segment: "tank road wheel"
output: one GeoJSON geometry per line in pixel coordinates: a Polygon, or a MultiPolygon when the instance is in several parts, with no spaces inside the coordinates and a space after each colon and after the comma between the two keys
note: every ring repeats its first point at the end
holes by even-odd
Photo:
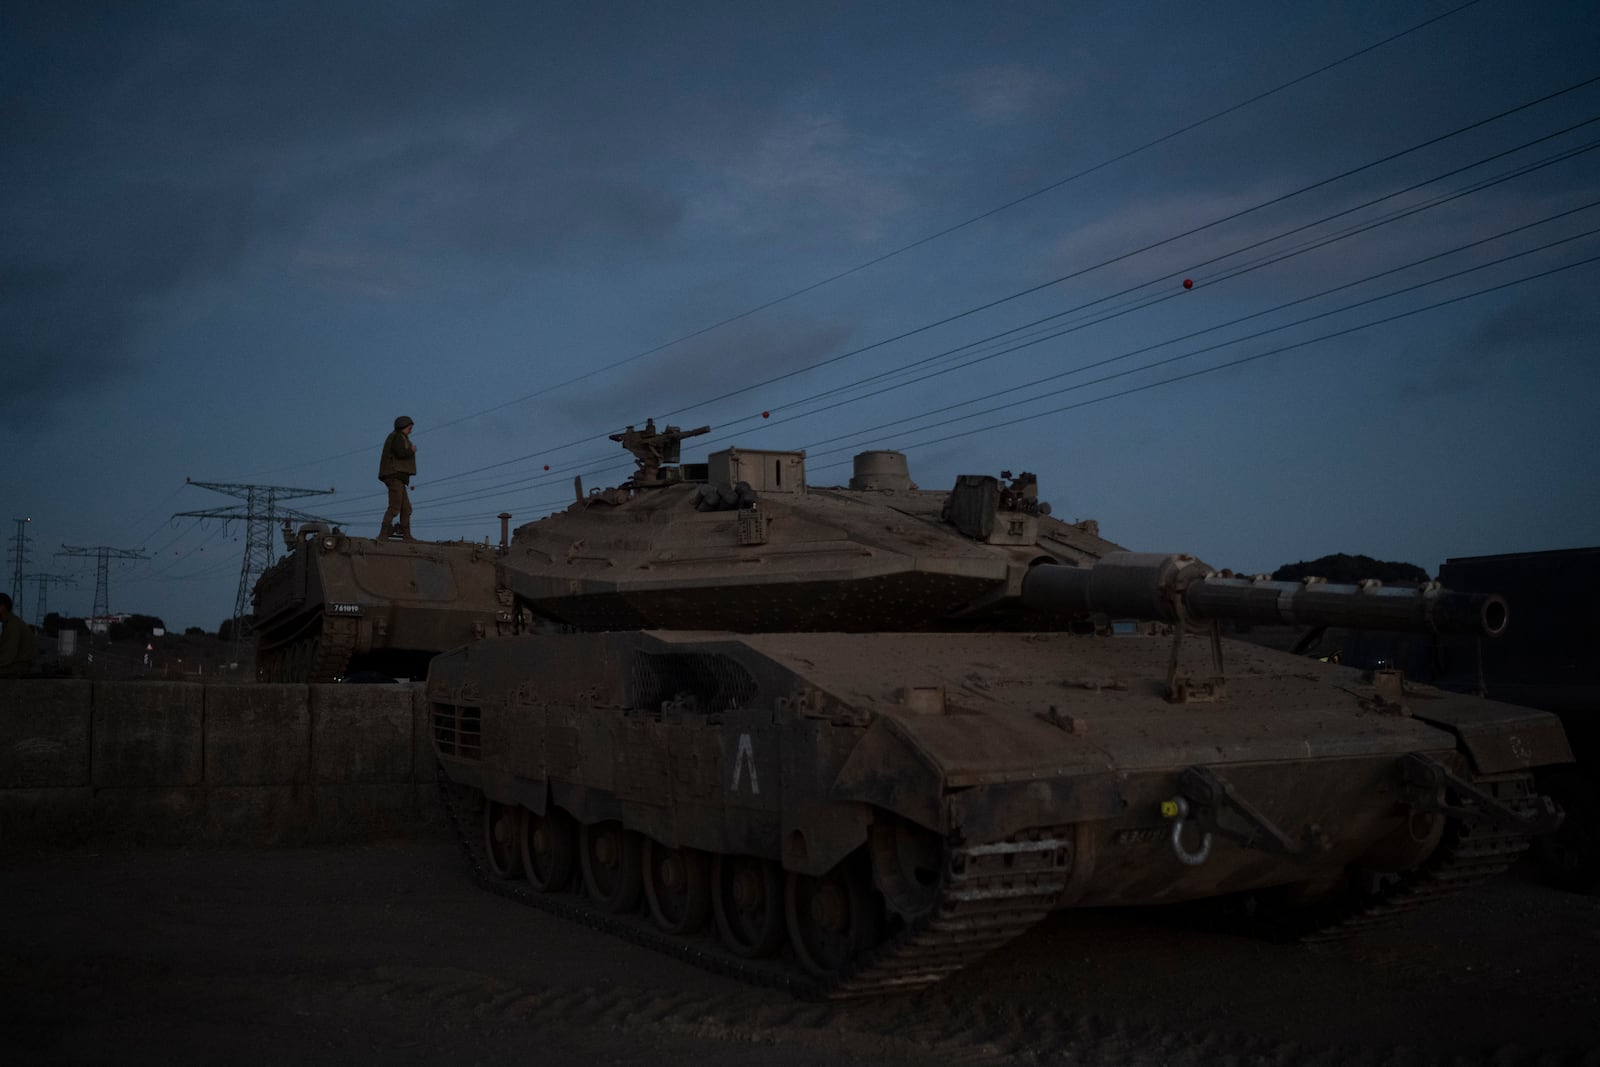
{"type": "Polygon", "coordinates": [[[581,831],[581,855],[584,884],[590,896],[603,910],[615,913],[625,913],[637,907],[642,890],[641,847],[639,835],[628,831],[618,821],[606,821],[594,824],[585,824],[581,831]]]}
{"type": "Polygon", "coordinates": [[[296,644],[293,655],[291,678],[294,682],[307,683],[318,680],[311,677],[317,649],[317,638],[308,636],[296,644]]]}
{"type": "Polygon", "coordinates": [[[736,954],[749,958],[772,955],[782,943],[784,935],[783,891],[778,867],[770,861],[750,857],[717,855],[712,876],[713,909],[718,930],[725,945],[736,954]]]}
{"type": "Polygon", "coordinates": [[[521,836],[522,810],[519,806],[501,804],[485,798],[483,815],[485,850],[490,871],[498,878],[509,879],[516,877],[520,872],[518,864],[518,842],[521,836]]]}
{"type": "Polygon", "coordinates": [[[788,931],[798,959],[811,974],[823,978],[836,977],[862,952],[877,943],[881,929],[876,906],[854,866],[846,861],[819,878],[790,872],[787,879],[786,912],[788,931]]]}
{"type": "Polygon", "coordinates": [[[690,848],[668,848],[647,839],[644,845],[644,887],[651,915],[658,927],[670,934],[686,934],[699,931],[709,914],[711,901],[710,861],[706,853],[690,848]]]}
{"type": "Polygon", "coordinates": [[[557,892],[566,888],[571,880],[577,857],[577,826],[572,817],[552,804],[542,816],[530,811],[524,814],[523,831],[520,837],[520,854],[523,872],[534,888],[542,892],[557,892]]]}

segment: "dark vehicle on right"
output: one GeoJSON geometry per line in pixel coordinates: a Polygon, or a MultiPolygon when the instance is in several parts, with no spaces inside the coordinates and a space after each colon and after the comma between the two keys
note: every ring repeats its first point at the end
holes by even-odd
{"type": "Polygon", "coordinates": [[[1577,762],[1540,768],[1536,773],[1538,788],[1564,808],[1567,817],[1558,832],[1535,839],[1532,850],[1549,880],[1562,888],[1584,892],[1600,892],[1600,683],[1594,668],[1600,653],[1600,624],[1591,608],[1600,594],[1600,547],[1449,558],[1440,569],[1439,582],[1456,591],[1502,593],[1513,609],[1515,622],[1492,642],[1461,637],[1401,638],[1391,634],[1351,631],[1338,635],[1343,663],[1360,668],[1399,667],[1408,679],[1461,693],[1480,693],[1492,699],[1553,712],[1561,718],[1577,762]]]}

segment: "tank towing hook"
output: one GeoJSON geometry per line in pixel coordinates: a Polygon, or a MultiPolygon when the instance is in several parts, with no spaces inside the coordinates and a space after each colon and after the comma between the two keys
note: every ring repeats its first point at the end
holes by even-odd
{"type": "Polygon", "coordinates": [[[1441,814],[1470,823],[1485,822],[1496,829],[1533,836],[1554,832],[1562,823],[1565,815],[1548,796],[1530,795],[1517,807],[1513,807],[1476,784],[1463,778],[1438,761],[1421,753],[1410,753],[1400,760],[1409,796],[1407,803],[1416,811],[1441,814]],[[1461,803],[1451,804],[1439,798],[1445,786],[1452,790],[1461,803]]]}
{"type": "Polygon", "coordinates": [[[1161,804],[1161,811],[1164,816],[1175,820],[1171,837],[1172,847],[1178,860],[1188,866],[1198,866],[1209,858],[1214,832],[1248,848],[1256,848],[1298,859],[1309,858],[1332,847],[1332,840],[1321,827],[1311,823],[1306,827],[1304,843],[1297,842],[1274,824],[1267,816],[1236,791],[1232,784],[1211,768],[1192,765],[1180,775],[1179,794],[1161,804]],[[1182,836],[1186,823],[1191,821],[1202,830],[1201,846],[1192,852],[1183,845],[1182,836]]]}

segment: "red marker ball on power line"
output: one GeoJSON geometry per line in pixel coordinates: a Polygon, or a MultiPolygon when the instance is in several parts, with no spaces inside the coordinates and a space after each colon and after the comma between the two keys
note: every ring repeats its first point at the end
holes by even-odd
{"type": "Polygon", "coordinates": [[[1186,279],[1182,282],[1184,289],[1192,289],[1194,285],[1193,279],[1186,279]]]}
{"type": "Polygon", "coordinates": [[[762,411],[762,419],[766,419],[770,417],[770,411],[762,411]]]}
{"type": "Polygon", "coordinates": [[[547,464],[542,468],[546,471],[550,471],[550,466],[547,464]]]}

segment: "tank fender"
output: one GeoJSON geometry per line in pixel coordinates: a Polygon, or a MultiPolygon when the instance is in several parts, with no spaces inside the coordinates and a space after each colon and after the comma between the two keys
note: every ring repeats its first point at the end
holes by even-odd
{"type": "Polygon", "coordinates": [[[494,768],[482,767],[479,786],[488,798],[498,803],[524,807],[542,816],[547,808],[548,787],[546,781],[529,779],[494,768]]]}
{"type": "Polygon", "coordinates": [[[863,803],[895,813],[925,828],[941,834],[946,830],[943,806],[944,784],[942,772],[891,717],[879,716],[853,748],[835,779],[832,790],[834,799],[863,803]]]}
{"type": "Polygon", "coordinates": [[[781,730],[782,802],[780,810],[783,867],[799,873],[821,877],[866,842],[873,813],[863,804],[837,799],[832,790],[834,776],[829,769],[841,766],[865,730],[814,718],[787,722],[781,730]]]}
{"type": "Polygon", "coordinates": [[[1434,701],[1410,700],[1407,705],[1413,717],[1436,727],[1452,732],[1479,774],[1495,774],[1526,770],[1532,767],[1572,762],[1574,758],[1559,717],[1551,713],[1488,701],[1434,701]]]}
{"type": "Polygon", "coordinates": [[[550,785],[551,797],[557,805],[564,809],[580,822],[589,823],[624,819],[623,806],[615,794],[608,790],[594,788],[574,782],[552,781],[550,785]]]}

